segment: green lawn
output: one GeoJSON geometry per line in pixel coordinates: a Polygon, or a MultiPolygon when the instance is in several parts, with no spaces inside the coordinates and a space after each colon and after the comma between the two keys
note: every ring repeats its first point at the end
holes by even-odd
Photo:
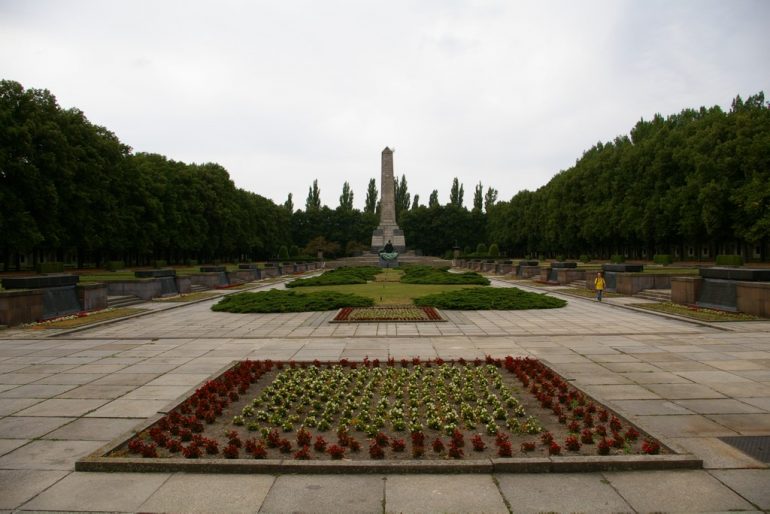
{"type": "Polygon", "coordinates": [[[630,304],[630,306],[639,308],[681,316],[701,321],[713,322],[728,321],[752,321],[762,319],[752,315],[742,313],[721,311],[713,309],[691,307],[667,302],[662,303],[648,303],[630,304]]]}
{"type": "Polygon", "coordinates": [[[371,298],[379,305],[398,305],[411,304],[414,298],[437,293],[481,286],[461,285],[439,285],[405,284],[399,282],[383,281],[376,281],[363,284],[327,286],[303,287],[301,292],[326,291],[333,291],[358,295],[371,298]]]}

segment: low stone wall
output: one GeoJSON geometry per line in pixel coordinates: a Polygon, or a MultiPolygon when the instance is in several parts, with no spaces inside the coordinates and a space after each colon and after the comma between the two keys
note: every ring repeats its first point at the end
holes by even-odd
{"type": "Polygon", "coordinates": [[[519,276],[524,279],[534,278],[539,277],[541,271],[540,266],[536,265],[532,266],[533,265],[519,266],[519,276]]]}
{"type": "Polygon", "coordinates": [[[76,285],[77,296],[82,310],[87,311],[101,310],[107,308],[107,303],[108,289],[106,284],[102,283],[85,283],[76,285]]]}
{"type": "Polygon", "coordinates": [[[556,272],[557,280],[560,285],[564,285],[569,284],[575,281],[582,280],[586,279],[586,271],[572,268],[557,268],[556,272]]]}
{"type": "Polygon", "coordinates": [[[136,296],[144,300],[150,300],[162,296],[162,286],[160,279],[149,278],[144,279],[121,281],[110,281],[106,282],[107,288],[107,294],[110,296],[124,296],[131,295],[136,296]]]}
{"type": "Polygon", "coordinates": [[[176,277],[176,281],[177,289],[180,294],[187,294],[191,292],[191,288],[192,282],[190,276],[185,276],[181,277],[176,277]]]}
{"type": "Polygon", "coordinates": [[[738,311],[760,317],[770,318],[770,282],[736,282],[737,304],[738,311]]]}
{"type": "Polygon", "coordinates": [[[40,288],[36,290],[16,290],[0,291],[0,325],[13,326],[25,323],[29,323],[42,319],[43,315],[43,292],[40,288]]]}
{"type": "Polygon", "coordinates": [[[617,273],[616,278],[616,292],[628,295],[633,295],[645,289],[670,289],[672,276],[669,274],[646,274],[642,275],[630,273],[617,273]]]}
{"type": "Polygon", "coordinates": [[[199,273],[190,275],[191,284],[201,286],[212,289],[229,285],[227,274],[224,272],[210,272],[208,273],[199,273]]]}
{"type": "Polygon", "coordinates": [[[685,305],[694,305],[698,300],[703,280],[701,277],[671,277],[671,300],[673,303],[685,305]]]}
{"type": "Polygon", "coordinates": [[[239,283],[247,283],[259,279],[259,270],[240,270],[236,271],[228,272],[227,274],[230,284],[239,283]]]}
{"type": "Polygon", "coordinates": [[[482,263],[481,264],[481,271],[489,273],[490,272],[495,272],[496,268],[496,263],[494,262],[484,262],[482,263]]]}
{"type": "Polygon", "coordinates": [[[276,277],[281,275],[280,270],[279,268],[275,267],[267,267],[262,270],[263,276],[264,277],[276,277]]]}
{"type": "Polygon", "coordinates": [[[496,266],[495,273],[499,275],[503,275],[511,273],[513,271],[513,267],[512,263],[508,262],[504,262],[506,263],[497,263],[496,266]]]}

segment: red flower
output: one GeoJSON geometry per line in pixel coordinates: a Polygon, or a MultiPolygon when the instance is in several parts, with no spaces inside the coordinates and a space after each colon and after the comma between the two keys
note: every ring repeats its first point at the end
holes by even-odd
{"type": "Polygon", "coordinates": [[[326,451],[327,446],[327,442],[321,435],[317,436],[313,446],[315,450],[319,452],[323,452],[326,451]]]}
{"type": "Polygon", "coordinates": [[[297,442],[299,446],[304,446],[309,445],[312,441],[312,436],[310,432],[303,427],[297,433],[297,442]]]}
{"type": "Polygon", "coordinates": [[[133,438],[135,439],[130,440],[128,444],[128,448],[130,453],[134,453],[136,454],[141,453],[142,449],[144,448],[144,444],[142,440],[138,438],[133,438]]]}
{"type": "Polygon", "coordinates": [[[657,441],[647,438],[642,444],[642,452],[646,454],[659,454],[661,446],[657,441]]]}
{"type": "Polygon", "coordinates": [[[613,416],[612,417],[610,421],[610,428],[614,431],[618,432],[622,429],[622,425],[620,421],[617,417],[613,416]]]}
{"type": "Polygon", "coordinates": [[[627,440],[632,442],[637,440],[640,435],[638,431],[633,427],[631,427],[625,432],[625,437],[627,440]]]}
{"type": "Polygon", "coordinates": [[[581,442],[584,444],[592,444],[594,443],[593,438],[593,434],[591,430],[587,428],[581,432],[581,442]]]}
{"type": "Polygon", "coordinates": [[[424,446],[420,445],[413,445],[412,450],[412,456],[415,458],[419,458],[423,456],[424,454],[424,446]]]}
{"type": "Polygon", "coordinates": [[[570,451],[579,451],[581,445],[576,436],[572,435],[571,435],[566,438],[565,443],[565,447],[570,451]]]}
{"type": "Polygon", "coordinates": [[[477,451],[482,451],[487,447],[482,439],[480,434],[477,434],[471,438],[471,442],[474,450],[477,451]]]}
{"type": "Polygon", "coordinates": [[[536,447],[536,443],[533,441],[527,441],[529,442],[525,442],[521,443],[521,449],[523,452],[527,452],[534,451],[536,447]]]}
{"type": "Polygon", "coordinates": [[[229,444],[222,452],[225,457],[229,459],[234,459],[238,458],[239,454],[239,452],[238,447],[234,446],[235,445],[229,444]]]}
{"type": "Polygon", "coordinates": [[[310,449],[309,445],[304,445],[301,449],[294,454],[294,458],[298,460],[307,460],[311,458],[309,451],[310,449]]]}
{"type": "Polygon", "coordinates": [[[391,439],[391,447],[394,452],[400,452],[405,450],[405,443],[404,439],[399,439],[393,438],[395,439],[391,439]]]}
{"type": "Polygon", "coordinates": [[[449,446],[448,455],[453,458],[458,459],[463,457],[463,449],[456,445],[454,440],[452,440],[449,446]]]}
{"type": "Polygon", "coordinates": [[[166,448],[172,453],[177,453],[181,451],[182,449],[182,445],[180,441],[175,439],[168,439],[166,443],[166,448]]]}
{"type": "Polygon", "coordinates": [[[385,455],[383,448],[376,441],[372,440],[370,444],[369,449],[369,454],[371,458],[376,459],[383,459],[385,455]]]}
{"type": "Polygon", "coordinates": [[[436,453],[440,453],[444,451],[445,447],[443,443],[440,438],[437,437],[432,443],[432,447],[434,452],[436,453]]]}
{"type": "Polygon", "coordinates": [[[552,441],[549,446],[548,451],[550,455],[559,455],[561,452],[561,446],[559,445],[554,441],[552,441]]]}
{"type": "Polygon", "coordinates": [[[458,447],[464,447],[465,443],[464,442],[464,437],[462,433],[459,429],[455,428],[452,435],[452,443],[456,445],[458,447]]]}
{"type": "Polygon", "coordinates": [[[327,450],[327,453],[335,460],[339,460],[343,458],[345,453],[345,448],[342,447],[335,444],[330,446],[327,450]]]}
{"type": "Polygon", "coordinates": [[[156,446],[153,442],[148,444],[144,445],[141,451],[142,456],[146,458],[154,458],[159,457],[156,450],[156,446]]]}
{"type": "Polygon", "coordinates": [[[205,445],[206,453],[212,455],[219,453],[219,450],[217,441],[209,439],[205,440],[205,445]]]}
{"type": "Polygon", "coordinates": [[[609,455],[611,446],[610,441],[609,441],[604,437],[602,437],[602,438],[597,445],[597,450],[598,454],[603,455],[609,455]]]}
{"type": "Polygon", "coordinates": [[[279,433],[277,429],[272,429],[268,434],[267,439],[267,443],[268,447],[274,448],[278,447],[281,438],[279,433]]]}
{"type": "Polygon", "coordinates": [[[389,439],[387,435],[380,431],[376,434],[374,438],[376,442],[379,446],[384,447],[388,446],[389,442],[389,439]]]}
{"type": "Polygon", "coordinates": [[[199,458],[202,453],[200,448],[197,444],[193,443],[183,449],[183,454],[185,458],[199,458]]]}
{"type": "Polygon", "coordinates": [[[411,435],[412,444],[416,446],[424,446],[425,438],[425,436],[423,432],[418,431],[416,432],[412,432],[411,435]]]}
{"type": "Polygon", "coordinates": [[[281,453],[290,453],[292,449],[292,445],[290,441],[284,438],[279,441],[278,447],[281,453]]]}
{"type": "Polygon", "coordinates": [[[497,443],[498,449],[498,456],[503,457],[512,457],[512,446],[511,441],[505,440],[497,443]]]}
{"type": "Polygon", "coordinates": [[[576,433],[580,431],[580,423],[576,420],[572,420],[567,426],[569,432],[576,433]]]}
{"type": "Polygon", "coordinates": [[[547,431],[542,433],[540,437],[541,441],[545,446],[550,445],[553,441],[554,437],[553,436],[550,432],[547,431]]]}

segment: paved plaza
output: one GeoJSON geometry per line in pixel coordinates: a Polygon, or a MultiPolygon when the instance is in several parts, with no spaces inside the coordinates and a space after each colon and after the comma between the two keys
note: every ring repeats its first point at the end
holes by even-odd
{"type": "Polygon", "coordinates": [[[683,321],[626,308],[627,299],[609,299],[601,304],[588,299],[563,296],[569,301],[566,308],[534,311],[445,312],[447,323],[394,323],[330,324],[334,313],[264,314],[214,313],[209,308],[216,300],[180,305],[149,303],[147,315],[76,331],[0,330],[0,511],[227,512],[652,512],[753,511],[770,510],[770,468],[717,439],[724,436],[770,435],[770,322],[703,324],[683,321]],[[208,475],[171,473],[74,473],[74,462],[146,419],[232,361],[243,359],[319,360],[406,357],[471,359],[484,356],[531,355],[544,361],[580,387],[676,449],[691,453],[704,460],[704,470],[557,474],[432,475],[208,475]]]}

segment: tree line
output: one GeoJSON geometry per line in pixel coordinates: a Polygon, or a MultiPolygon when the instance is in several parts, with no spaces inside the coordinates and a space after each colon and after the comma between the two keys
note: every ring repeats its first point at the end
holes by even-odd
{"type": "MultiPolygon", "coordinates": [[[[22,257],[95,264],[114,259],[138,265],[161,259],[173,263],[219,260],[240,261],[276,258],[289,247],[291,256],[323,250],[328,255],[349,255],[369,249],[372,231],[378,224],[379,194],[374,177],[368,183],[363,210],[353,208],[354,192],[345,181],[335,209],[321,204],[318,180],[309,187],[304,209],[294,205],[293,194],[282,204],[236,187],[226,170],[218,164],[184,164],[156,154],[135,153],[106,128],[92,124],[78,109],[62,109],[48,90],[26,89],[14,81],[0,81],[0,261],[6,270],[19,268],[22,257]]],[[[737,96],[728,113],[717,107],[685,110],[678,114],[639,121],[627,136],[593,146],[571,168],[561,171],[537,191],[521,191],[507,201],[498,201],[496,189],[476,184],[470,207],[464,205],[465,186],[454,178],[447,203],[441,204],[437,190],[431,191],[426,204],[409,192],[406,176],[394,179],[397,221],[404,231],[408,247],[439,256],[456,246],[468,252],[482,244],[496,243],[503,255],[579,256],[606,257],[614,253],[646,254],[684,252],[684,245],[710,248],[714,255],[730,243],[747,253],[759,246],[765,260],[770,229],[770,110],[761,92],[744,100],[737,96]]]]}
{"type": "Polygon", "coordinates": [[[694,257],[713,257],[719,253],[741,253],[749,258],[766,259],[770,233],[770,108],[761,92],[744,100],[739,96],[734,99],[728,113],[719,107],[688,109],[667,117],[656,115],[650,121],[640,120],[626,136],[618,136],[614,141],[596,144],[579,158],[574,166],[557,174],[544,186],[534,191],[521,191],[509,201],[497,203],[489,212],[488,237],[513,255],[554,255],[607,257],[616,253],[650,258],[657,253],[694,257]],[[685,249],[695,249],[694,255],[685,249]]]}

